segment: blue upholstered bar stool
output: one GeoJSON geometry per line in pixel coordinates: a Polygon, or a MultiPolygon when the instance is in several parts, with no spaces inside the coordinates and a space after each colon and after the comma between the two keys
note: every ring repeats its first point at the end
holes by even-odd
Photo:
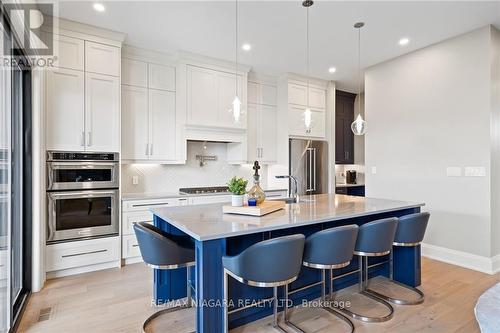
{"type": "Polygon", "coordinates": [[[142,258],[147,265],[155,269],[162,269],[169,270],[187,267],[187,301],[185,305],[181,305],[165,309],[157,312],[150,316],[143,324],[143,333],[151,321],[161,315],[183,309],[190,308],[192,305],[190,278],[190,268],[195,265],[195,256],[194,245],[189,237],[172,235],[165,233],[160,229],[154,226],[144,222],[134,223],[134,230],[136,235],[142,258]]]}
{"type": "MultiPolygon", "coordinates": [[[[319,269],[322,271],[322,293],[321,295],[322,301],[326,301],[326,270],[330,271],[329,301],[333,301],[333,269],[337,269],[345,267],[349,265],[352,258],[358,232],[358,225],[348,225],[328,229],[317,232],[307,238],[305,244],[303,260],[303,265],[310,268],[319,269]]],[[[328,311],[348,324],[350,328],[350,333],[354,332],[354,326],[351,320],[330,306],[324,305],[322,308],[328,311]]],[[[303,330],[291,321],[287,316],[287,312],[285,310],[285,322],[296,330],[304,332],[303,330]]],[[[286,298],[288,301],[288,287],[285,288],[286,298]]]]}
{"type": "Polygon", "coordinates": [[[355,247],[354,254],[359,255],[359,294],[366,296],[386,307],[389,311],[389,314],[381,317],[373,317],[361,315],[361,314],[345,308],[339,309],[353,318],[366,322],[383,322],[391,319],[393,315],[394,311],[393,307],[386,301],[371,294],[366,291],[368,283],[368,257],[373,257],[384,256],[390,254],[396,231],[398,220],[397,218],[388,218],[369,222],[359,227],[358,235],[355,247]]]}
{"type": "MultiPolygon", "coordinates": [[[[392,246],[411,247],[418,246],[423,240],[429,219],[430,215],[427,211],[422,213],[417,213],[404,216],[399,218],[398,224],[394,241],[392,246]]],[[[393,279],[394,271],[393,254],[391,251],[390,260],[390,277],[391,283],[394,283],[417,294],[418,296],[415,300],[411,300],[395,298],[382,294],[368,288],[367,291],[378,297],[393,303],[401,305],[414,305],[423,303],[425,297],[422,291],[416,288],[406,285],[394,280],[393,279]]]]}
{"type": "Polygon", "coordinates": [[[224,269],[223,275],[224,283],[224,332],[228,332],[228,276],[232,277],[241,283],[256,287],[273,287],[273,326],[278,330],[286,333],[287,331],[279,325],[277,316],[278,308],[278,302],[277,287],[284,286],[296,280],[300,272],[304,247],[305,236],[300,234],[287,236],[280,237],[259,242],[249,247],[239,254],[235,256],[226,256],[222,257],[224,269]]]}

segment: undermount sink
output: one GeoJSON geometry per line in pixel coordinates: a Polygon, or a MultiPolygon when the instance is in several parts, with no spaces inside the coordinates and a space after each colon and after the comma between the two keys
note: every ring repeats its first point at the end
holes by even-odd
{"type": "Polygon", "coordinates": [[[297,202],[297,198],[293,198],[289,197],[290,198],[285,198],[275,199],[278,200],[283,201],[287,204],[294,204],[298,203],[311,202],[312,200],[300,198],[297,202]]]}

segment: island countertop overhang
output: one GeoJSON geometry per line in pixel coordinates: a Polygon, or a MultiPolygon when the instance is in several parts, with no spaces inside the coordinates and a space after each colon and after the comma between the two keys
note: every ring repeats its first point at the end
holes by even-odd
{"type": "Polygon", "coordinates": [[[285,209],[260,217],[229,214],[222,214],[222,204],[214,204],[158,208],[152,209],[153,214],[198,241],[204,241],[239,236],[249,234],[297,227],[321,223],[337,221],[370,215],[420,207],[426,204],[403,201],[350,196],[334,194],[323,194],[305,197],[307,201],[286,205],[285,209]]]}

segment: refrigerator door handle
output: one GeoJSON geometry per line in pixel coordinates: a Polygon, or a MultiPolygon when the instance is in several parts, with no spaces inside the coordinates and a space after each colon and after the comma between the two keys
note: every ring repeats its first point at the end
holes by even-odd
{"type": "Polygon", "coordinates": [[[307,148],[308,160],[308,164],[307,162],[308,167],[308,171],[306,167],[306,171],[307,175],[306,175],[308,183],[307,186],[307,190],[305,191],[309,192],[313,191],[313,149],[311,148],[307,148]]]}
{"type": "Polygon", "coordinates": [[[315,191],[316,191],[316,157],[316,152],[317,154],[316,148],[313,148],[312,153],[313,151],[313,169],[312,167],[313,173],[313,179],[312,190],[315,191]]]}

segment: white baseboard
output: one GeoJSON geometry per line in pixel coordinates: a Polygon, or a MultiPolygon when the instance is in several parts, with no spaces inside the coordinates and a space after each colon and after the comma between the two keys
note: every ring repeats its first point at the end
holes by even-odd
{"type": "Polygon", "coordinates": [[[491,258],[477,255],[429,244],[422,243],[421,250],[422,248],[422,255],[429,258],[455,265],[474,270],[489,274],[494,274],[500,271],[500,255],[491,258]]]}
{"type": "Polygon", "coordinates": [[[143,262],[143,260],[141,256],[137,257],[133,257],[124,259],[122,259],[122,265],[128,265],[132,264],[139,263],[143,262]]]}
{"type": "Polygon", "coordinates": [[[85,273],[101,270],[112,268],[120,268],[121,261],[113,261],[109,262],[91,265],[73,268],[65,269],[56,271],[46,272],[46,278],[49,279],[57,278],[67,276],[85,273]]]}

